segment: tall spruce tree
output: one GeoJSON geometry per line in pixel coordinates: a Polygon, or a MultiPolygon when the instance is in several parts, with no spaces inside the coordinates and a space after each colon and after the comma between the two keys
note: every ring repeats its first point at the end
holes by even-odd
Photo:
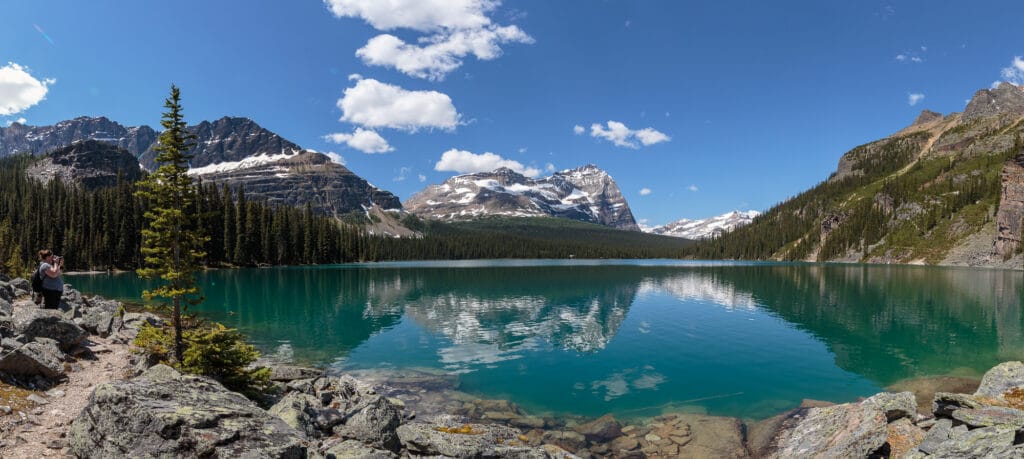
{"type": "Polygon", "coordinates": [[[161,285],[143,293],[145,299],[164,298],[171,302],[174,333],[174,356],[177,363],[182,363],[183,355],[181,312],[190,305],[196,305],[203,300],[194,278],[204,256],[203,247],[207,239],[201,232],[197,219],[195,202],[197,195],[192,179],[187,173],[190,157],[187,153],[195,136],[187,132],[182,113],[179,88],[171,85],[171,94],[163,106],[169,110],[163,113],[161,124],[164,129],[158,139],[156,162],[160,165],[156,171],[138,184],[137,195],[149,201],[149,208],[144,215],[149,224],[141,232],[143,240],[141,249],[145,265],[136,272],[145,279],[161,279],[161,285]]]}

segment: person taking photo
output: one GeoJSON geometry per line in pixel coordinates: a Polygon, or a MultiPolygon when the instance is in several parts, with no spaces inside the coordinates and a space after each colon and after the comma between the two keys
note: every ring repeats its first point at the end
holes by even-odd
{"type": "Polygon", "coordinates": [[[62,277],[63,263],[63,257],[55,256],[50,249],[44,249],[37,252],[41,263],[39,267],[42,279],[42,292],[44,309],[58,309],[63,292],[63,281],[62,277]]]}

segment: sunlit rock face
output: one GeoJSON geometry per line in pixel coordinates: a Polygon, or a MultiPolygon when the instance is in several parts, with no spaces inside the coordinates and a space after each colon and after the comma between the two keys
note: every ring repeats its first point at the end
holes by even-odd
{"type": "Polygon", "coordinates": [[[589,165],[559,172],[548,177],[533,179],[506,168],[500,168],[492,172],[463,175],[450,178],[440,185],[433,185],[414,195],[404,203],[405,209],[422,217],[443,220],[464,220],[487,216],[513,216],[518,217],[551,216],[600,224],[625,230],[638,231],[638,227],[627,202],[612,177],[594,165],[589,165]]]}

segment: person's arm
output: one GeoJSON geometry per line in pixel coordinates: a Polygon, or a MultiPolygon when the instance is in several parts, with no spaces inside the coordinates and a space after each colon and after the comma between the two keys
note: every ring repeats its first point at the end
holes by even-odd
{"type": "Polygon", "coordinates": [[[63,262],[63,260],[58,261],[60,262],[56,262],[50,265],[50,268],[45,271],[48,276],[52,278],[56,278],[60,276],[63,262]]]}

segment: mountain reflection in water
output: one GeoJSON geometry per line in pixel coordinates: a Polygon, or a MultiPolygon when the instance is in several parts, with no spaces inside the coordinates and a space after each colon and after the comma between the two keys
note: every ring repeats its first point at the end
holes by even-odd
{"type": "MultiPolygon", "coordinates": [[[[1019,359],[1024,351],[1022,324],[1024,276],[1014,271],[899,266],[653,262],[498,262],[406,263],[209,271],[199,277],[208,299],[196,312],[249,334],[264,352],[281,352],[308,363],[337,365],[341,368],[430,367],[462,375],[463,383],[481,392],[555,410],[583,412],[590,403],[594,412],[694,404],[715,412],[752,415],[794,405],[802,398],[850,399],[908,377],[954,373],[975,376],[1002,360],[1019,359]]],[[[71,277],[70,282],[81,290],[121,298],[136,298],[145,285],[131,274],[71,277]]]]}

